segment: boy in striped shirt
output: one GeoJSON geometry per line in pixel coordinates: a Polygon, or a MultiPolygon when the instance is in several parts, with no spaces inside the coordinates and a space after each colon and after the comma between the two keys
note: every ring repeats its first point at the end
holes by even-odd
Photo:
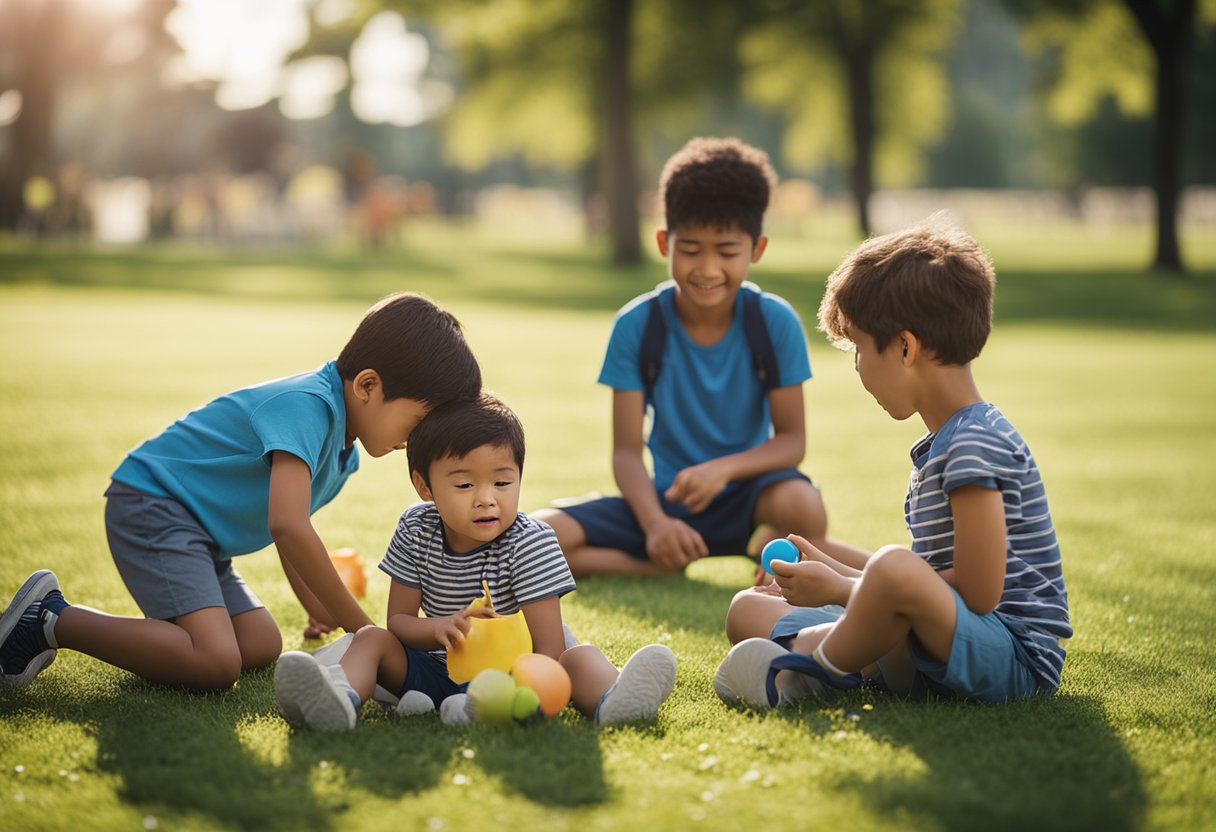
{"type": "Polygon", "coordinates": [[[904,507],[912,545],[881,548],[858,570],[842,564],[795,535],[789,536],[802,552],[799,563],[774,562],[775,584],[737,594],[727,614],[727,633],[734,645],[719,668],[713,685],[724,702],[770,708],[814,694],[855,687],[872,678],[897,693],[954,695],[995,702],[1052,694],[1058,689],[1065,650],[1060,642],[1072,635],[1059,549],[1037,464],[1018,432],[979,392],[970,369],[990,333],[995,275],[988,257],[970,236],[941,222],[866,241],[831,274],[819,312],[820,327],[837,347],[854,350],[856,370],[865,389],[898,421],[918,414],[929,432],[911,448],[913,467],[904,507]]]}
{"type": "MultiPolygon", "coordinates": [[[[386,629],[367,625],[345,643],[310,654],[293,650],[280,657],[275,674],[275,693],[282,712],[291,724],[316,730],[354,729],[360,705],[380,687],[399,702],[398,713],[409,714],[433,710],[452,697],[463,696],[467,684],[457,684],[447,674],[447,650],[460,643],[471,628],[470,617],[487,614],[484,607],[471,612],[468,605],[488,588],[493,612],[506,616],[521,610],[532,638],[532,650],[558,660],[571,676],[573,704],[601,725],[653,717],[674,686],[676,659],[668,647],[657,644],[644,646],[618,671],[596,646],[576,643],[563,625],[559,598],[576,587],[552,528],[517,511],[524,454],[524,430],[513,412],[493,396],[484,393],[479,399],[438,407],[429,413],[412,433],[407,450],[413,484],[424,502],[411,506],[402,516],[380,568],[391,577],[386,629]]],[[[449,706],[441,710],[447,714],[462,711],[449,706]]]]}

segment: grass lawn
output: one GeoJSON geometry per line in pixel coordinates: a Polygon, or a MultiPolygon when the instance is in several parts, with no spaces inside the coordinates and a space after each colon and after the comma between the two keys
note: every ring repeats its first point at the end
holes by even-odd
{"type": "MultiPolygon", "coordinates": [[[[1196,829],[1216,827],[1216,648],[1216,466],[1216,242],[1188,237],[1196,274],[1179,281],[1134,270],[1148,258],[1147,232],[1019,234],[977,229],[999,266],[997,329],[976,369],[981,389],[1025,434],[1043,470],[1062,544],[1075,629],[1058,697],[997,707],[955,702],[910,703],[866,693],[762,715],[726,709],[709,684],[727,645],[721,624],[729,599],[751,576],[743,558],[702,561],[677,580],[586,580],[562,603],[568,624],[619,662],[644,643],[663,640],[680,658],[677,688],[654,722],[599,730],[573,712],[529,728],[445,728],[434,716],[402,719],[367,708],[357,730],[340,736],[293,733],[275,710],[270,672],[248,674],[229,693],[201,695],[158,688],[81,655],[66,652],[25,691],[0,690],[0,827],[7,829],[612,829],[1196,829]]],[[[100,495],[123,452],[187,410],[236,387],[311,368],[336,354],[371,300],[396,289],[424,290],[462,319],[490,386],[519,412],[530,435],[522,508],[590,490],[614,491],[609,464],[609,394],[593,383],[615,308],[662,277],[661,265],[620,271],[568,241],[542,246],[439,226],[410,232],[405,250],[390,254],[219,252],[166,248],[91,252],[0,242],[0,597],[5,599],[36,567],[54,568],[70,600],[126,615],[138,614],[108,559],[100,495]]],[[[824,276],[852,244],[845,238],[776,239],[753,277],[793,301],[808,325],[815,379],[807,388],[809,449],[804,468],[823,486],[835,535],[871,548],[907,539],[901,516],[909,447],[924,426],[891,421],[858,384],[849,357],[830,348],[812,328],[824,276]]],[[[315,522],[330,547],[356,546],[369,569],[368,613],[381,621],[389,582],[375,566],[401,509],[414,500],[402,454],[370,461],[315,522]]],[[[237,564],[283,626],[286,648],[299,648],[305,620],[269,551],[237,564]]]]}

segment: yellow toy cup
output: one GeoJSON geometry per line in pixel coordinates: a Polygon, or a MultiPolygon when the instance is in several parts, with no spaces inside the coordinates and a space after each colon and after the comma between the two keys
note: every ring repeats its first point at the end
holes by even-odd
{"type": "Polygon", "coordinates": [[[508,672],[517,658],[532,651],[532,640],[522,611],[510,615],[487,618],[471,618],[469,631],[461,645],[448,651],[447,666],[449,678],[458,683],[469,682],[483,670],[493,668],[508,672]]]}

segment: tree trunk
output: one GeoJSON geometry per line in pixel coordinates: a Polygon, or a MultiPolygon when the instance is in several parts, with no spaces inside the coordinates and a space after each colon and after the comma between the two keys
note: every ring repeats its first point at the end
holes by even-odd
{"type": "Polygon", "coordinates": [[[843,44],[848,87],[850,124],[854,146],[854,158],[850,176],[852,191],[856,206],[859,230],[863,237],[868,237],[872,232],[869,211],[869,202],[873,189],[873,143],[874,139],[873,94],[873,51],[870,43],[843,44]]]}
{"type": "Polygon", "coordinates": [[[613,262],[620,264],[638,264],[641,260],[639,229],[638,192],[631,107],[631,88],[629,72],[633,0],[609,0],[607,28],[607,59],[604,89],[605,99],[605,117],[603,158],[605,162],[605,190],[608,207],[613,262]]]}
{"type": "Polygon", "coordinates": [[[1154,128],[1153,173],[1156,208],[1157,243],[1153,266],[1159,270],[1180,274],[1185,271],[1181,257],[1177,227],[1182,188],[1183,129],[1185,117],[1189,60],[1196,0],[1179,0],[1171,5],[1172,14],[1145,0],[1127,0],[1127,5],[1153,50],[1157,61],[1156,86],[1156,114],[1154,128]]]}

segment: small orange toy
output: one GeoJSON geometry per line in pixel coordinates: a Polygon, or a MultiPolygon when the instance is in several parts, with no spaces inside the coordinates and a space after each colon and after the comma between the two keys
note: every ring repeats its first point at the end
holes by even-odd
{"type": "Polygon", "coordinates": [[[330,559],[344,584],[354,597],[363,598],[366,593],[366,578],[362,561],[357,551],[353,548],[340,548],[330,553],[330,559]]]}
{"type": "Polygon", "coordinates": [[[569,675],[560,663],[546,655],[535,653],[526,653],[517,657],[511,667],[510,673],[518,686],[529,688],[537,694],[540,704],[540,709],[546,718],[554,717],[569,703],[572,692],[572,685],[569,675]]]}

